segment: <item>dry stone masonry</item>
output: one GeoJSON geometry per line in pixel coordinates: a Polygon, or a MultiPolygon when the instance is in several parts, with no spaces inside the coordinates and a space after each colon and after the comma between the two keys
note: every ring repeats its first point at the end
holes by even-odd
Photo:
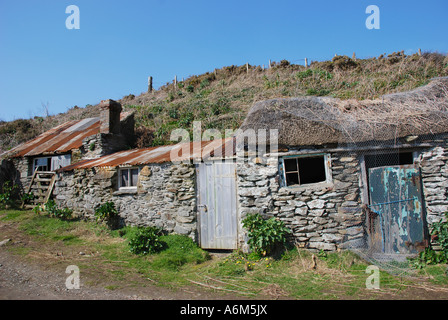
{"type": "Polygon", "coordinates": [[[364,241],[363,218],[363,212],[360,205],[359,176],[360,176],[359,163],[355,155],[343,156],[331,154],[331,166],[333,178],[333,184],[324,183],[312,186],[288,187],[280,187],[278,180],[278,162],[276,158],[269,159],[264,163],[257,161],[250,161],[240,164],[237,169],[239,192],[240,215],[242,219],[248,214],[255,213],[278,218],[291,230],[295,240],[299,246],[315,249],[334,250],[341,246],[358,245],[364,241]]]}
{"type": "Polygon", "coordinates": [[[167,164],[153,164],[141,166],[138,183],[135,189],[122,190],[118,188],[118,168],[93,168],[60,173],[53,193],[58,204],[62,207],[72,208],[75,213],[87,217],[93,218],[95,207],[112,200],[118,210],[123,223],[136,226],[157,226],[167,231],[190,236],[196,240],[196,209],[195,184],[195,171],[192,165],[181,164],[177,165],[167,164]]]}

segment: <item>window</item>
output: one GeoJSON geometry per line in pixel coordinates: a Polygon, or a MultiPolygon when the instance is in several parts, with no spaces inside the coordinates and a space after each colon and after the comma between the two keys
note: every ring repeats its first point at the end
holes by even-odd
{"type": "Polygon", "coordinates": [[[119,174],[119,187],[122,188],[133,188],[137,187],[137,185],[139,170],[138,168],[128,168],[124,169],[120,169],[119,174]]]}
{"type": "Polygon", "coordinates": [[[36,170],[41,171],[53,171],[61,168],[65,166],[70,165],[71,161],[71,155],[69,154],[62,154],[64,155],[60,155],[48,157],[44,157],[34,158],[33,163],[33,174],[36,170]]]}
{"type": "Polygon", "coordinates": [[[279,162],[280,166],[280,172],[281,186],[287,186],[313,184],[315,183],[326,182],[329,178],[326,162],[327,156],[323,155],[319,155],[315,156],[307,156],[287,157],[281,158],[279,162]]]}
{"type": "Polygon", "coordinates": [[[44,158],[35,158],[33,164],[33,174],[36,170],[39,171],[51,171],[51,159],[50,157],[46,157],[44,158]]]}
{"type": "Polygon", "coordinates": [[[386,166],[394,166],[399,165],[414,164],[414,157],[412,152],[392,152],[390,153],[380,153],[382,154],[377,153],[364,156],[365,160],[365,164],[367,169],[372,168],[386,166]]]}

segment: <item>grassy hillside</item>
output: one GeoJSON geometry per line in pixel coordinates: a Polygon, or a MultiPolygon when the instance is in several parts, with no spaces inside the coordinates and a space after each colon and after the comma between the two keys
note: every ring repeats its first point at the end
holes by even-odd
{"type": "MultiPolygon", "coordinates": [[[[448,56],[437,53],[425,53],[421,56],[416,54],[407,56],[402,52],[395,52],[388,55],[367,59],[354,60],[346,56],[336,56],[330,61],[314,62],[307,68],[283,60],[264,70],[259,66],[229,66],[199,75],[192,76],[174,85],[170,83],[150,93],[146,93],[136,96],[132,94],[124,97],[120,100],[126,110],[134,110],[138,135],[137,147],[153,146],[171,143],[168,139],[173,128],[183,128],[191,130],[192,122],[196,120],[202,120],[202,129],[213,128],[220,130],[224,135],[224,129],[235,129],[240,126],[250,108],[255,102],[272,98],[304,96],[328,96],[344,99],[371,99],[390,93],[407,91],[426,84],[434,77],[448,76],[448,56]]],[[[0,125],[1,149],[5,151],[18,143],[28,140],[39,133],[67,120],[97,115],[98,111],[95,105],[84,108],[72,108],[65,113],[45,118],[37,118],[26,120],[18,120],[0,125]]]]}

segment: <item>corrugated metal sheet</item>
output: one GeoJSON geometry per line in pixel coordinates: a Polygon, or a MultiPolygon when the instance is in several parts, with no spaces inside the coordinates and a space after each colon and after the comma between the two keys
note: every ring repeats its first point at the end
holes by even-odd
{"type": "Polygon", "coordinates": [[[101,157],[97,159],[83,160],[58,170],[61,171],[70,171],[76,169],[85,169],[97,167],[133,166],[152,163],[162,163],[176,161],[181,161],[197,159],[225,158],[232,157],[235,153],[233,137],[225,139],[219,139],[208,141],[194,142],[147,148],[122,151],[101,157]]]}
{"type": "MultiPolygon", "coordinates": [[[[32,156],[52,154],[60,154],[69,152],[70,150],[78,148],[82,146],[82,140],[87,137],[100,133],[100,118],[98,117],[69,121],[47,131],[33,139],[14,148],[1,155],[3,158],[10,157],[15,157],[32,156]]],[[[122,113],[120,117],[122,120],[129,116],[131,113],[122,113]]]]}

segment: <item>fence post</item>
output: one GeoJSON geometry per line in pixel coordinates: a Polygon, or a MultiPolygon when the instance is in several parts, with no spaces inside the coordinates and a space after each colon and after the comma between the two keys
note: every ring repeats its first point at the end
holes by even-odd
{"type": "Polygon", "coordinates": [[[148,78],[148,93],[152,92],[153,88],[153,77],[151,76],[149,77],[148,78]]]}
{"type": "Polygon", "coordinates": [[[174,88],[176,88],[177,84],[177,75],[175,75],[174,82],[174,88]]]}
{"type": "Polygon", "coordinates": [[[419,48],[418,51],[418,55],[421,56],[422,56],[421,48],[419,48]]]}
{"type": "Polygon", "coordinates": [[[305,58],[305,68],[309,67],[308,66],[308,60],[309,59],[305,58]]]}

